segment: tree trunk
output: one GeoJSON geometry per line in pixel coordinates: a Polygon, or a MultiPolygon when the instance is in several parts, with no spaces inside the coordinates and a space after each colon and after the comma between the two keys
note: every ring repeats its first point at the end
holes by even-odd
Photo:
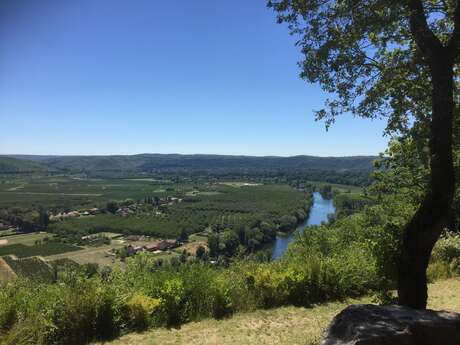
{"type": "Polygon", "coordinates": [[[430,146],[431,156],[430,166],[431,174],[427,193],[421,205],[405,229],[402,244],[402,250],[399,265],[398,290],[399,303],[403,305],[418,309],[425,309],[427,304],[427,280],[426,273],[432,250],[442,231],[448,224],[455,188],[455,178],[452,155],[453,111],[454,107],[453,94],[453,63],[442,50],[438,55],[429,62],[432,79],[432,112],[430,146]]]}

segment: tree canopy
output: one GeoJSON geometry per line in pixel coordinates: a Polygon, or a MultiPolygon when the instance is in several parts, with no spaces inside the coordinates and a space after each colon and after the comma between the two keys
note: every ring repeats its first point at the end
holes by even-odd
{"type": "MultiPolygon", "coordinates": [[[[315,0],[310,1],[294,0],[268,1],[269,6],[276,10],[278,23],[287,23],[292,34],[298,37],[297,45],[301,48],[304,58],[299,64],[302,78],[309,82],[321,84],[322,89],[331,94],[324,108],[316,111],[317,119],[325,119],[327,126],[333,123],[337,115],[348,111],[359,117],[372,118],[382,117],[388,119],[387,133],[407,133],[410,129],[420,137],[420,124],[427,124],[432,113],[430,75],[425,55],[418,46],[411,27],[411,12],[420,11],[425,14],[429,28],[437,37],[429,39],[449,46],[453,58],[457,56],[459,31],[454,31],[455,16],[459,16],[458,9],[455,13],[457,1],[443,1],[353,0],[337,1],[315,0]]],[[[459,72],[457,67],[454,74],[458,83],[459,72]]]]}

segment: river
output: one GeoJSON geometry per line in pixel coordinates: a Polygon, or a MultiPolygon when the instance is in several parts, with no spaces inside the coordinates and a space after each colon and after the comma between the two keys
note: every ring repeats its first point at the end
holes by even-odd
{"type": "Polygon", "coordinates": [[[272,259],[276,259],[283,255],[287,249],[290,242],[292,242],[296,238],[297,234],[302,233],[307,226],[320,225],[324,221],[325,223],[328,219],[328,215],[335,212],[335,208],[333,204],[333,200],[324,199],[319,192],[313,192],[313,204],[311,208],[309,216],[292,232],[288,234],[284,235],[277,235],[276,240],[272,252],[272,259]]]}

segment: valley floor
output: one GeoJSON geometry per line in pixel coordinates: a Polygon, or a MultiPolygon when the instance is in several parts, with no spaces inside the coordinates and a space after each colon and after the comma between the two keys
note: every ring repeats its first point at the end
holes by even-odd
{"type": "MultiPolygon", "coordinates": [[[[309,308],[286,307],[269,310],[263,310],[247,313],[237,314],[230,318],[219,321],[211,319],[187,324],[178,329],[157,329],[141,334],[129,334],[105,345],[225,345],[308,345],[320,337],[322,332],[335,314],[350,304],[363,303],[370,303],[371,299],[367,297],[360,299],[355,299],[342,302],[324,304],[309,308]]],[[[436,282],[429,287],[429,308],[439,310],[446,310],[460,312],[460,277],[436,282]]]]}

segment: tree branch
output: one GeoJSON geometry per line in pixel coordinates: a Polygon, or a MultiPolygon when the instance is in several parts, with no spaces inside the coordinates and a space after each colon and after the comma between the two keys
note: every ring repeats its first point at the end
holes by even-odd
{"type": "Polygon", "coordinates": [[[436,54],[438,51],[443,49],[443,45],[429,27],[427,21],[422,2],[421,0],[408,0],[408,5],[410,13],[409,17],[410,27],[411,32],[414,37],[416,43],[419,48],[426,57],[431,60],[436,54]]]}
{"type": "Polygon", "coordinates": [[[453,59],[457,58],[460,54],[460,0],[457,0],[456,3],[457,3],[456,8],[454,14],[454,30],[447,47],[448,47],[449,54],[453,59]]]}

